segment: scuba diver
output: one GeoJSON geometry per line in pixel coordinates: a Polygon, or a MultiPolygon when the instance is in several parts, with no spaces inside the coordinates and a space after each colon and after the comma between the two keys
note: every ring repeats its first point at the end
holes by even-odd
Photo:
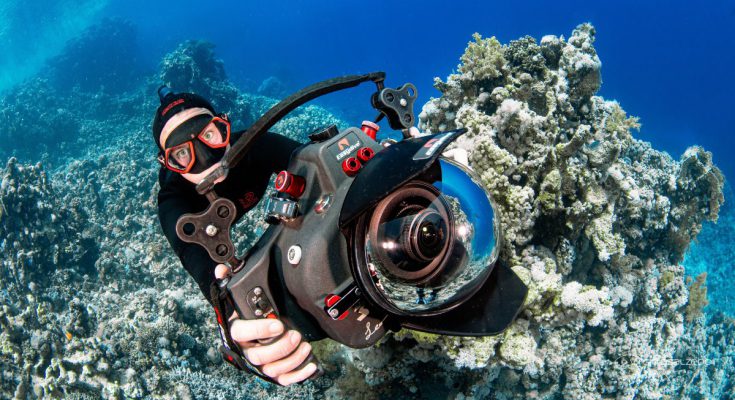
{"type": "MultiPolygon", "coordinates": [[[[213,171],[217,170],[226,152],[245,131],[231,132],[231,123],[226,115],[216,113],[211,104],[200,96],[189,93],[174,93],[163,85],[158,91],[160,102],[152,125],[153,137],[159,149],[158,161],[162,164],[159,175],[158,213],[163,232],[187,271],[197,283],[217,314],[224,359],[238,368],[253,373],[266,380],[285,386],[305,380],[314,375],[318,368],[312,360],[310,341],[323,339],[327,336],[312,317],[301,312],[287,315],[299,330],[287,330],[281,320],[267,318],[241,319],[229,302],[221,306],[216,294],[218,281],[230,276],[229,266],[214,262],[205,248],[197,244],[183,242],[176,233],[177,222],[182,215],[198,213],[208,208],[209,200],[197,192],[196,186],[213,171]],[[228,344],[240,346],[242,357],[232,350],[228,344]],[[227,330],[226,316],[229,316],[229,334],[227,330]]],[[[236,166],[226,169],[226,174],[217,178],[216,195],[228,199],[235,204],[237,221],[255,206],[263,196],[272,175],[287,169],[292,153],[303,144],[278,134],[269,133],[254,137],[252,146],[236,166]]],[[[468,166],[467,152],[457,147],[442,154],[468,166]]],[[[299,308],[287,293],[279,293],[287,308],[299,308]]],[[[409,127],[406,137],[422,136],[415,127],[409,127]]],[[[420,298],[430,302],[435,293],[430,292],[420,298]]],[[[383,146],[390,145],[391,140],[385,140],[383,146]]]]}
{"type": "MultiPolygon", "coordinates": [[[[203,294],[211,304],[210,285],[229,274],[229,266],[215,263],[201,246],[184,242],[177,236],[175,228],[178,218],[184,214],[199,212],[207,208],[208,200],[196,192],[195,187],[205,176],[218,167],[224,154],[243,132],[231,132],[231,123],[226,115],[216,113],[212,105],[202,97],[191,93],[174,93],[163,85],[158,92],[161,104],[157,110],[152,127],[153,137],[160,150],[158,159],[161,164],[159,175],[158,213],[163,232],[186,270],[199,286],[203,294]]],[[[249,363],[258,367],[261,373],[277,384],[285,386],[308,379],[318,368],[313,362],[298,368],[310,355],[311,347],[300,332],[293,330],[284,333],[284,324],[277,319],[262,319],[250,320],[240,319],[234,309],[228,309],[231,337],[241,348],[249,363]],[[279,339],[267,344],[261,343],[279,337],[279,339]]],[[[263,196],[272,175],[286,169],[291,153],[302,144],[275,132],[259,137],[244,159],[224,177],[220,178],[216,193],[233,201],[237,209],[237,220],[253,208],[263,196]]]]}

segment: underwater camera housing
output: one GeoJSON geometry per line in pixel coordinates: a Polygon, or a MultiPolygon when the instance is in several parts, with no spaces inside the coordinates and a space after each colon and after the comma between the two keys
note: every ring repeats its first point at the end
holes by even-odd
{"type": "Polygon", "coordinates": [[[373,345],[390,329],[407,328],[446,335],[479,336],[499,334],[513,321],[524,301],[528,289],[509,267],[497,261],[502,238],[494,203],[471,170],[440,155],[447,145],[464,133],[464,129],[413,138],[406,131],[414,122],[413,105],[417,89],[409,83],[397,89],[384,88],[384,72],[331,79],[306,88],[280,102],[251,126],[226,154],[221,166],[196,187],[211,204],[203,213],[183,215],[176,224],[180,239],[204,246],[214,261],[232,266],[232,276],[220,282],[223,301],[229,302],[242,318],[279,318],[310,341],[328,337],[355,349],[373,345]],[[333,125],[308,135],[311,141],[294,151],[287,170],[280,173],[275,182],[277,194],[268,199],[267,210],[269,227],[242,259],[237,258],[229,233],[237,211],[230,200],[216,196],[213,181],[240,160],[252,142],[293,109],[318,96],[354,86],[372,80],[379,90],[372,97],[372,104],[380,113],[375,123],[386,116],[391,128],[404,131],[404,140],[385,146],[375,140],[377,125],[372,121],[340,131],[333,125]]]}

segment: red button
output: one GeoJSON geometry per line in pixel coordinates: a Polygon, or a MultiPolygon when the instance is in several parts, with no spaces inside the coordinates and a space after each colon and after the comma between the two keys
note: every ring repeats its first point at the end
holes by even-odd
{"type": "Polygon", "coordinates": [[[367,147],[362,147],[364,148],[359,149],[357,153],[358,157],[362,163],[364,163],[368,161],[373,157],[375,153],[374,152],[371,148],[367,147]]]}
{"type": "Polygon", "coordinates": [[[363,132],[374,140],[376,140],[376,136],[377,132],[380,128],[376,123],[369,121],[363,121],[362,124],[361,129],[363,132]]]}
{"type": "Polygon", "coordinates": [[[361,167],[361,163],[357,158],[353,157],[349,157],[343,161],[342,166],[343,171],[349,176],[354,176],[358,172],[361,167]]]}
{"type": "Polygon", "coordinates": [[[279,173],[275,181],[275,189],[279,192],[286,193],[295,198],[299,198],[303,193],[305,189],[305,179],[300,176],[292,174],[284,170],[279,173]]]}
{"type": "Polygon", "coordinates": [[[340,296],[333,294],[329,294],[325,299],[325,305],[328,307],[330,307],[342,298],[340,296]]]}

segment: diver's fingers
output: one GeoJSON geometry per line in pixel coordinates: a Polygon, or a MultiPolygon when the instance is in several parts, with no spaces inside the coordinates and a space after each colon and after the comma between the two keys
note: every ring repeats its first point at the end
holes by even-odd
{"type": "Polygon", "coordinates": [[[411,126],[409,129],[409,133],[412,138],[423,136],[419,129],[414,126],[411,126]]]}
{"type": "Polygon", "coordinates": [[[230,272],[230,268],[224,264],[219,264],[215,267],[214,274],[217,280],[218,279],[222,279],[228,276],[230,272]]]}
{"type": "Polygon", "coordinates": [[[264,365],[285,358],[293,352],[296,348],[301,340],[301,333],[292,330],[273,343],[266,345],[251,347],[246,349],[245,354],[249,361],[256,365],[264,365]]]}
{"type": "Polygon", "coordinates": [[[299,370],[281,375],[276,378],[277,382],[282,385],[285,386],[302,381],[308,378],[313,375],[317,368],[316,363],[310,363],[306,365],[306,366],[299,370]]]}
{"type": "Polygon", "coordinates": [[[469,168],[468,152],[464,149],[460,148],[454,148],[446,151],[442,154],[444,157],[451,158],[455,161],[469,168]]]}
{"type": "Polygon", "coordinates": [[[271,338],[280,335],[284,329],[283,323],[275,319],[261,319],[249,320],[237,319],[232,322],[230,329],[231,338],[238,343],[242,347],[251,345],[254,341],[271,338]]]}
{"type": "Polygon", "coordinates": [[[237,313],[237,311],[233,311],[233,312],[229,318],[228,317],[228,322],[231,323],[232,323],[232,321],[240,317],[239,316],[237,313]]]}
{"type": "Polygon", "coordinates": [[[309,356],[311,349],[311,345],[307,342],[302,342],[296,351],[286,358],[269,363],[262,367],[262,372],[268,376],[275,378],[281,375],[292,371],[298,367],[309,356]]]}

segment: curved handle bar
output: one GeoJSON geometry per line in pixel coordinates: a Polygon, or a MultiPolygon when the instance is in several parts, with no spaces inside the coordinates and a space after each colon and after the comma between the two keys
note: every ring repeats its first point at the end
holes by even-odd
{"type": "Polygon", "coordinates": [[[385,78],[385,72],[375,72],[362,75],[351,75],[329,79],[306,87],[284,99],[270,109],[253,124],[236,142],[225,155],[219,168],[213,171],[196,186],[197,193],[205,194],[213,189],[215,180],[224,174],[225,170],[232,168],[242,159],[257,138],[261,135],[267,133],[270,128],[289,113],[298,107],[318,97],[337,91],[354,87],[369,80],[375,82],[379,90],[383,88],[383,82],[385,78]]]}

